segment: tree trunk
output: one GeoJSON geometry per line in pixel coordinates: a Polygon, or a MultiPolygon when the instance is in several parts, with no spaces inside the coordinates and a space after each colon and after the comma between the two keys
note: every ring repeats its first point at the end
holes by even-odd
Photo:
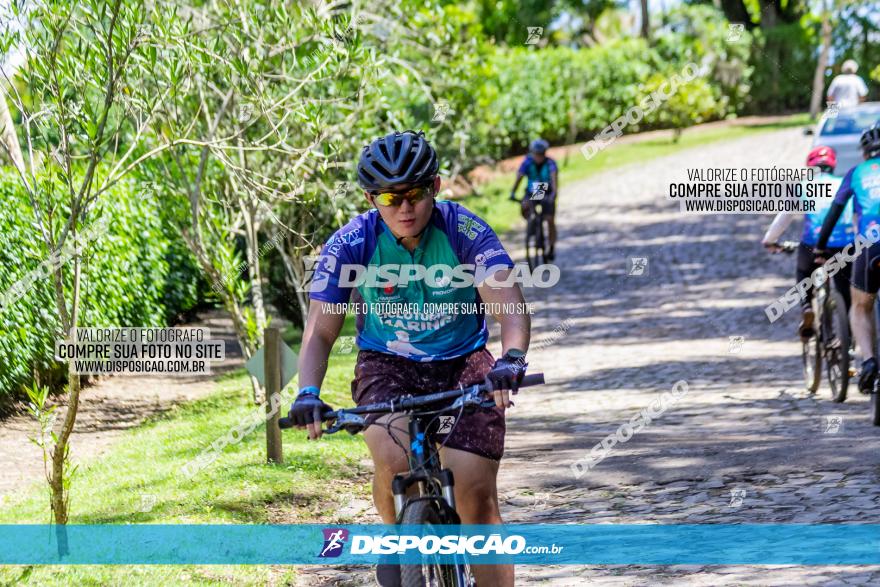
{"type": "Polygon", "coordinates": [[[0,139],[4,148],[0,149],[0,153],[4,153],[23,176],[25,172],[23,157],[12,117],[8,107],[4,90],[0,84],[0,139]]]}
{"type": "MultiPolygon", "coordinates": [[[[75,363],[71,360],[68,364],[68,397],[64,420],[52,453],[52,471],[50,480],[51,496],[51,507],[56,524],[63,525],[68,522],[68,503],[69,489],[66,485],[65,480],[66,466],[69,453],[69,446],[68,442],[76,421],[81,384],[79,375],[75,373],[75,363]]],[[[80,292],[80,259],[78,254],[73,256],[73,282],[71,306],[69,320],[61,320],[66,335],[76,335],[73,331],[78,323],[78,316],[80,292]]],[[[62,295],[60,299],[59,316],[68,316],[62,295]]],[[[61,275],[62,269],[59,265],[56,269],[56,285],[63,282],[61,275]]]]}
{"type": "Polygon", "coordinates": [[[811,101],[810,106],[810,114],[811,118],[815,118],[818,114],[820,110],[824,95],[824,86],[825,70],[827,66],[830,49],[832,31],[830,6],[826,6],[826,10],[823,10],[822,17],[821,40],[821,46],[816,69],[814,76],[811,101]]]}
{"type": "Polygon", "coordinates": [[[644,39],[648,40],[650,37],[650,18],[649,11],[648,0],[641,0],[641,35],[644,39]]]}
{"type": "Polygon", "coordinates": [[[716,0],[716,3],[719,4],[727,19],[732,23],[740,23],[745,24],[748,26],[750,22],[750,16],[742,0],[716,0]]]}
{"type": "Polygon", "coordinates": [[[777,6],[773,1],[768,1],[761,4],[761,28],[766,30],[776,27],[779,15],[777,6]]]}
{"type": "Polygon", "coordinates": [[[307,319],[309,307],[309,301],[307,293],[305,289],[307,285],[306,283],[305,269],[301,256],[298,256],[294,246],[290,246],[290,253],[286,250],[289,241],[285,241],[285,243],[278,248],[285,270],[285,281],[294,289],[301,315],[303,325],[307,324],[307,319]]]}

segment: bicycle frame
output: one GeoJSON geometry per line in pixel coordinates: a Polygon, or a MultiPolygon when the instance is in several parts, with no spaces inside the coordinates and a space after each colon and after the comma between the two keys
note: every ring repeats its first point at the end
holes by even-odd
{"type": "Polygon", "coordinates": [[[397,520],[401,519],[407,503],[407,492],[412,485],[417,485],[419,497],[427,499],[443,499],[451,510],[455,511],[454,478],[451,470],[440,468],[439,453],[427,417],[420,415],[413,415],[409,418],[408,429],[410,438],[409,473],[396,475],[392,482],[392,492],[397,520]]]}

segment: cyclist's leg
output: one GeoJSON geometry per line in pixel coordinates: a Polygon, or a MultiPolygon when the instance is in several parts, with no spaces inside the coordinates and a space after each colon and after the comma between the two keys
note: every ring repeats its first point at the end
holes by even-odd
{"type": "MultiPolygon", "coordinates": [[[[834,286],[841,295],[845,303],[847,312],[849,312],[851,305],[851,296],[850,287],[852,272],[852,263],[844,263],[833,277],[834,286]]],[[[838,248],[828,249],[829,256],[837,255],[842,249],[838,248]]]]}
{"type": "Polygon", "coordinates": [[[874,356],[874,329],[873,306],[880,281],[875,264],[880,250],[880,246],[875,244],[863,250],[854,261],[852,272],[852,304],[850,319],[853,337],[863,358],[862,368],[859,379],[859,389],[863,391],[871,391],[876,374],[876,360],[874,356]]]}
{"type": "MultiPolygon", "coordinates": [[[[812,309],[813,290],[812,286],[805,289],[803,297],[801,299],[801,321],[798,327],[798,332],[802,339],[808,339],[814,334],[814,313],[812,309]]],[[[813,272],[817,267],[814,261],[814,255],[810,246],[800,243],[797,250],[796,265],[796,284],[805,279],[810,279],[813,272]]]]}
{"type": "MultiPolygon", "coordinates": [[[[376,508],[385,524],[393,524],[395,520],[391,483],[395,475],[408,471],[408,462],[406,452],[402,447],[409,447],[407,424],[407,419],[399,415],[368,415],[366,419],[368,426],[363,434],[374,463],[373,497],[376,508]],[[390,434],[387,425],[390,421],[394,437],[390,434]]],[[[360,351],[355,369],[355,377],[352,383],[352,398],[357,405],[386,401],[407,393],[408,382],[401,374],[405,370],[402,366],[406,359],[372,351],[360,351]]]]}
{"type": "MultiPolygon", "coordinates": [[[[468,452],[447,447],[442,449],[441,456],[444,466],[452,470],[455,483],[456,508],[463,524],[502,524],[498,500],[496,483],[499,461],[468,452]]],[[[472,565],[471,569],[476,579],[478,585],[487,585],[512,586],[514,582],[514,572],[513,565],[472,565]]]]}
{"type": "Polygon", "coordinates": [[[393,433],[400,444],[396,443],[383,425],[392,416],[385,416],[378,420],[376,424],[366,429],[363,434],[374,464],[374,475],[372,493],[375,506],[384,524],[394,524],[396,520],[391,486],[395,475],[408,471],[408,462],[406,453],[400,446],[408,446],[408,434],[406,430],[399,430],[407,424],[401,421],[392,426],[393,433]]]}
{"type": "MultiPolygon", "coordinates": [[[[497,407],[462,415],[448,435],[438,436],[444,445],[441,451],[441,461],[453,471],[457,509],[464,524],[501,524],[501,519],[498,504],[496,480],[500,460],[503,454],[505,429],[504,412],[497,407]]],[[[447,388],[472,385],[483,381],[494,364],[494,359],[490,352],[484,348],[469,354],[456,368],[445,383],[447,388]]],[[[513,565],[472,565],[472,569],[479,585],[513,585],[513,565]]]]}

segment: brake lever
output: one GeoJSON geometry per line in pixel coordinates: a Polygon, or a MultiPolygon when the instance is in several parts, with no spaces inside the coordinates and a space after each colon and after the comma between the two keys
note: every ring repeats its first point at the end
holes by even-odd
{"type": "Polygon", "coordinates": [[[350,414],[340,409],[336,414],[336,418],[334,424],[323,432],[326,434],[332,434],[344,429],[350,434],[354,435],[363,430],[366,422],[364,418],[357,414],[350,414]]]}
{"type": "MultiPolygon", "coordinates": [[[[484,394],[492,392],[475,385],[466,393],[456,399],[450,407],[450,410],[456,410],[469,407],[491,408],[496,406],[495,399],[484,399],[484,394]]],[[[514,405],[511,400],[510,406],[514,405]]]]}

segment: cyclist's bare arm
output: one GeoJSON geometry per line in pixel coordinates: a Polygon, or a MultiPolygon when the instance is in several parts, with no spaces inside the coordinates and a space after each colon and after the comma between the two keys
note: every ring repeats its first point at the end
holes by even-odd
{"type": "MultiPolygon", "coordinates": [[[[333,345],[338,337],[344,322],[345,314],[331,312],[332,304],[314,300],[310,304],[309,311],[303,336],[298,365],[299,380],[299,388],[314,386],[320,388],[327,370],[329,356],[333,345]]],[[[307,425],[310,437],[319,437],[321,433],[321,422],[307,425]]]]}
{"type": "Polygon", "coordinates": [[[523,174],[518,172],[515,181],[514,185],[511,192],[511,197],[515,197],[516,192],[517,194],[518,187],[524,175],[523,174]]]}
{"type": "Polygon", "coordinates": [[[552,171],[550,179],[550,184],[551,192],[557,201],[559,200],[558,183],[558,171],[552,171]]]}
{"type": "Polygon", "coordinates": [[[762,245],[772,251],[777,253],[780,249],[776,244],[782,235],[797,215],[797,214],[785,212],[780,212],[774,219],[762,239],[762,245]]]}
{"type": "MultiPolygon", "coordinates": [[[[531,325],[530,316],[525,308],[525,301],[519,284],[502,285],[510,276],[512,269],[497,270],[493,275],[493,282],[499,284],[494,286],[484,282],[478,286],[478,292],[483,302],[488,305],[488,310],[510,308],[518,308],[522,311],[506,312],[500,312],[492,314],[501,326],[502,355],[511,349],[518,349],[524,352],[528,350],[530,339],[530,329],[531,325]]],[[[500,407],[509,407],[508,390],[494,392],[495,403],[500,407]]]]}

